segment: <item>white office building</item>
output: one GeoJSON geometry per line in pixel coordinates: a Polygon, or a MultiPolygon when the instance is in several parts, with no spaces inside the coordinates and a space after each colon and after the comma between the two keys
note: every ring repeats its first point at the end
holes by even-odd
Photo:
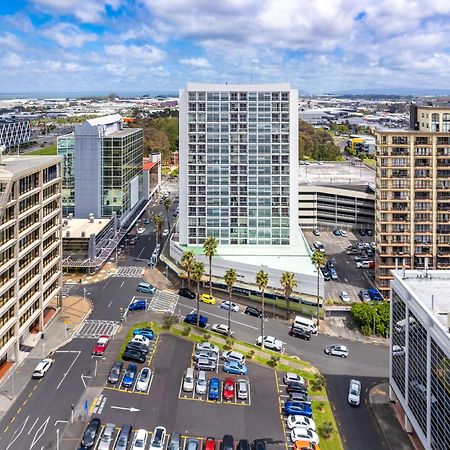
{"type": "Polygon", "coordinates": [[[296,273],[298,285],[304,293],[314,295],[316,291],[316,272],[310,261],[310,251],[298,226],[298,92],[288,84],[242,85],[189,83],[186,90],[180,90],[180,211],[178,233],[171,238],[171,257],[179,261],[184,250],[193,250],[202,260],[202,245],[206,237],[215,236],[219,242],[218,255],[213,262],[213,275],[221,279],[225,270],[231,267],[237,269],[239,282],[254,285],[256,272],[262,268],[269,273],[269,286],[279,289],[279,279],[283,271],[296,273]]]}
{"type": "Polygon", "coordinates": [[[390,364],[390,382],[392,399],[399,402],[405,414],[405,428],[410,432],[414,430],[426,450],[446,450],[450,448],[450,303],[448,295],[450,288],[450,270],[397,270],[392,272],[394,278],[391,282],[391,341],[390,364]]]}

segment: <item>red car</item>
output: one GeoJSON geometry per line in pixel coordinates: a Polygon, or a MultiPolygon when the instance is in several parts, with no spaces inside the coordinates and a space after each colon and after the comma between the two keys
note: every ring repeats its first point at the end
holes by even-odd
{"type": "Polygon", "coordinates": [[[207,437],[205,441],[204,440],[203,450],[216,450],[216,443],[215,439],[211,437],[207,437]]]}
{"type": "Polygon", "coordinates": [[[110,338],[111,337],[107,335],[103,335],[101,336],[100,336],[92,351],[92,355],[97,356],[102,356],[104,353],[108,345],[110,338]]]}
{"type": "Polygon", "coordinates": [[[232,401],[234,398],[234,383],[233,379],[229,378],[227,378],[224,384],[223,391],[223,399],[226,401],[232,401]]]}

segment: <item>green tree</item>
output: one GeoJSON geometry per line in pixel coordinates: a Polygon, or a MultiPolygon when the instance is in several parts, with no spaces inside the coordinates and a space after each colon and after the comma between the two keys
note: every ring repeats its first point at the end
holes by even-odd
{"type": "MultiPolygon", "coordinates": [[[[229,300],[231,304],[232,296],[232,289],[237,280],[237,273],[235,269],[230,268],[225,272],[224,276],[224,280],[228,288],[229,300]]],[[[231,308],[229,308],[228,311],[228,335],[231,335],[231,308]]]]}
{"type": "Polygon", "coordinates": [[[197,307],[197,327],[199,326],[200,314],[200,283],[204,274],[204,263],[199,261],[194,260],[194,264],[192,268],[192,274],[191,274],[193,281],[197,283],[197,303],[196,301],[197,307]]]}
{"type": "Polygon", "coordinates": [[[212,258],[216,255],[218,243],[218,241],[215,237],[211,236],[208,236],[205,240],[203,244],[203,249],[205,256],[207,256],[209,260],[209,292],[212,297],[212,258]]]}
{"type": "Polygon", "coordinates": [[[165,208],[166,212],[168,225],[168,229],[170,230],[170,220],[169,211],[172,204],[172,199],[171,201],[170,197],[168,197],[164,199],[163,204],[165,208]]]}
{"type": "Polygon", "coordinates": [[[286,310],[287,308],[286,319],[289,320],[290,318],[290,296],[292,295],[293,291],[297,286],[297,283],[295,279],[295,274],[288,272],[283,272],[280,280],[280,284],[282,285],[286,302],[286,310]]]}
{"type": "Polygon", "coordinates": [[[152,216],[152,220],[155,228],[156,234],[156,238],[158,244],[159,242],[162,231],[164,223],[164,219],[159,214],[155,214],[152,216]]]}
{"type": "Polygon", "coordinates": [[[188,281],[188,286],[190,290],[191,288],[191,275],[195,261],[194,255],[193,251],[184,251],[183,255],[182,255],[180,263],[182,268],[186,271],[186,273],[188,281]]]}
{"type": "Polygon", "coordinates": [[[320,268],[326,264],[326,258],[324,254],[324,253],[319,250],[316,250],[312,255],[311,259],[317,271],[317,299],[316,297],[317,305],[316,315],[317,317],[317,327],[319,330],[320,320],[320,268]]]}
{"type": "Polygon", "coordinates": [[[264,321],[265,305],[265,301],[264,294],[269,282],[269,275],[261,269],[261,270],[256,273],[256,284],[257,284],[262,295],[262,310],[260,327],[261,331],[261,348],[264,349],[264,321]]]}

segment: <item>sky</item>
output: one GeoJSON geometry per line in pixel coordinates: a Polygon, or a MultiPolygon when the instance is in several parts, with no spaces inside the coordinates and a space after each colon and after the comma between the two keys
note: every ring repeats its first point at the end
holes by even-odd
{"type": "Polygon", "coordinates": [[[430,89],[450,89],[450,0],[0,0],[0,93],[25,92],[176,92],[190,81],[220,83],[278,82],[287,81],[304,93],[348,92],[359,90],[384,89],[388,92],[399,88],[430,89]]]}

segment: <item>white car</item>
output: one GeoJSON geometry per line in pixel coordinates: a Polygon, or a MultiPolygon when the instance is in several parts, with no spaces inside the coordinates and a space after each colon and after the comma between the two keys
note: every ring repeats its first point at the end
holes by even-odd
{"type": "Polygon", "coordinates": [[[150,340],[146,337],[142,335],[138,334],[134,336],[131,342],[135,342],[143,344],[147,346],[148,348],[150,345],[150,340]]]}
{"type": "Polygon", "coordinates": [[[298,440],[306,440],[316,445],[320,444],[319,443],[319,438],[316,432],[311,430],[304,427],[296,427],[298,428],[293,428],[291,432],[291,438],[292,442],[294,442],[298,440]]]}
{"type": "Polygon", "coordinates": [[[241,400],[247,400],[248,396],[248,385],[246,380],[237,380],[236,385],[236,390],[237,398],[241,400]]]}
{"type": "Polygon", "coordinates": [[[165,237],[169,235],[169,231],[168,229],[164,229],[162,236],[165,237]]]}
{"type": "Polygon", "coordinates": [[[370,244],[371,247],[374,251],[376,248],[376,242],[374,241],[373,240],[370,244]]]}
{"type": "Polygon", "coordinates": [[[225,301],[223,301],[220,306],[221,308],[226,310],[230,310],[234,312],[239,312],[239,306],[236,304],[227,300],[225,301]]]}
{"type": "Polygon", "coordinates": [[[405,354],[405,348],[404,346],[394,345],[392,347],[392,355],[395,356],[404,356],[405,354]]]}
{"type": "Polygon", "coordinates": [[[228,335],[232,336],[234,332],[230,332],[229,334],[229,330],[228,325],[222,324],[213,324],[211,328],[212,331],[223,335],[228,335]]]}
{"type": "Polygon", "coordinates": [[[195,349],[198,351],[204,350],[213,352],[217,354],[219,353],[219,349],[218,346],[215,345],[210,343],[211,342],[200,342],[202,343],[197,343],[195,349]]]}
{"type": "Polygon", "coordinates": [[[207,385],[206,372],[204,371],[199,371],[196,383],[195,388],[197,394],[202,395],[206,394],[207,389],[207,385]]]}
{"type": "Polygon", "coordinates": [[[145,228],[141,227],[142,228],[138,228],[137,233],[139,234],[143,234],[145,232],[145,228]]]}
{"type": "Polygon", "coordinates": [[[333,344],[325,347],[324,352],[329,355],[338,356],[342,357],[343,358],[347,357],[349,352],[346,346],[337,344],[333,344]]]}
{"type": "Polygon", "coordinates": [[[350,382],[348,396],[348,403],[351,405],[358,406],[360,405],[361,383],[359,380],[351,379],[350,382]]]}
{"type": "Polygon", "coordinates": [[[146,392],[148,388],[150,382],[151,376],[151,371],[149,368],[145,367],[140,371],[140,373],[137,380],[136,386],[136,390],[142,392],[146,392]]]}
{"type": "Polygon", "coordinates": [[[155,246],[154,252],[159,252],[161,247],[161,244],[159,243],[158,242],[155,246]]]}
{"type": "Polygon", "coordinates": [[[285,374],[283,378],[283,382],[287,385],[292,382],[299,382],[303,384],[305,384],[305,381],[303,377],[295,373],[291,373],[289,372],[285,374]]]}
{"type": "Polygon", "coordinates": [[[313,246],[317,249],[323,248],[323,244],[319,241],[314,241],[313,244],[313,246]]]}
{"type": "Polygon", "coordinates": [[[138,429],[135,435],[132,446],[130,450],[141,450],[145,448],[146,446],[147,441],[147,437],[148,435],[146,430],[144,429],[138,429]]]}
{"type": "Polygon", "coordinates": [[[164,446],[166,435],[166,430],[165,428],[161,426],[157,426],[154,430],[150,441],[150,446],[149,450],[160,450],[165,447],[164,446]]]}
{"type": "Polygon", "coordinates": [[[99,450],[110,450],[111,446],[113,442],[113,437],[115,429],[115,424],[111,423],[107,423],[104,429],[97,448],[99,450]]]}
{"type": "Polygon", "coordinates": [[[271,350],[278,351],[282,351],[284,348],[284,342],[275,338],[276,337],[270,336],[264,336],[264,338],[261,337],[263,336],[259,336],[256,342],[256,345],[261,346],[263,341],[264,343],[264,347],[271,350]]]}
{"type": "Polygon", "coordinates": [[[350,298],[348,293],[345,291],[341,291],[340,295],[340,299],[344,302],[350,302],[350,298]]]}
{"type": "Polygon", "coordinates": [[[42,359],[38,364],[34,370],[32,376],[32,378],[43,378],[46,373],[50,368],[53,362],[53,360],[49,359],[42,359]]]}
{"type": "Polygon", "coordinates": [[[316,432],[316,425],[313,419],[300,415],[289,415],[287,421],[287,425],[289,429],[297,428],[299,427],[303,427],[313,431],[316,432]]]}
{"type": "Polygon", "coordinates": [[[339,231],[341,236],[344,237],[346,237],[347,236],[347,232],[344,230],[340,229],[339,231]]]}
{"type": "Polygon", "coordinates": [[[245,357],[242,353],[235,351],[226,351],[224,352],[223,352],[221,357],[223,361],[235,361],[240,363],[243,364],[245,363],[245,357]]]}

